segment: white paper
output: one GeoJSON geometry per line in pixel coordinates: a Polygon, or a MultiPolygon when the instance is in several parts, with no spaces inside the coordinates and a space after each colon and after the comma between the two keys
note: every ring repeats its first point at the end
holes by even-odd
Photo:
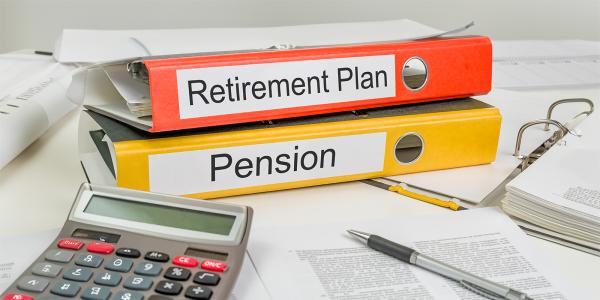
{"type": "MultiPolygon", "coordinates": [[[[596,100],[600,95],[600,90],[575,93],[567,90],[561,93],[529,93],[495,89],[487,95],[475,97],[478,99],[499,108],[502,116],[502,121],[498,149],[496,159],[493,163],[484,165],[453,169],[394,176],[389,177],[421,187],[451,195],[474,203],[478,203],[511,174],[521,161],[513,156],[518,131],[520,127],[528,121],[546,118],[547,108],[555,101],[563,98],[584,97],[596,100]]],[[[558,128],[551,126],[548,132],[543,130],[543,124],[528,128],[523,138],[521,149],[521,154],[528,154],[543,143],[558,128]]],[[[590,109],[586,104],[575,103],[558,106],[553,114],[553,118],[561,122],[566,122],[581,112],[590,109]]]]}
{"type": "Polygon", "coordinates": [[[24,53],[0,55],[0,74],[14,74],[14,77],[1,75],[0,82],[0,138],[0,169],[6,165],[24,149],[43,134],[47,129],[77,106],[66,97],[66,91],[71,79],[71,73],[75,68],[70,65],[63,65],[55,62],[52,57],[24,53]]]}
{"type": "MultiPolygon", "coordinates": [[[[24,235],[11,237],[0,237],[0,271],[0,295],[9,286],[31,265],[56,237],[60,230],[58,229],[53,229],[28,235],[24,235]]],[[[238,279],[229,300],[258,300],[269,299],[268,294],[247,254],[246,255],[238,279]]]]}
{"type": "Polygon", "coordinates": [[[503,207],[507,213],[534,224],[556,232],[560,235],[567,235],[576,242],[596,250],[600,250],[600,182],[598,174],[600,167],[600,116],[594,113],[582,123],[579,129],[581,136],[568,136],[546,152],[543,156],[507,185],[507,197],[503,201],[503,207]]]}
{"type": "Polygon", "coordinates": [[[249,246],[249,252],[266,287],[273,299],[465,299],[483,299],[452,281],[431,273],[370,249],[347,234],[345,229],[354,229],[377,234],[394,241],[415,248],[419,251],[454,266],[525,292],[537,299],[578,299],[558,270],[553,268],[533,246],[523,232],[498,209],[488,208],[454,213],[388,219],[370,222],[291,227],[255,227],[249,246]]]}
{"type": "Polygon", "coordinates": [[[596,85],[600,85],[600,42],[575,40],[559,41],[530,41],[493,41],[493,84],[495,88],[525,89],[596,85]]]}
{"type": "Polygon", "coordinates": [[[397,40],[407,40],[443,34],[443,31],[409,20],[404,19],[388,21],[322,24],[274,27],[240,28],[210,28],[188,29],[152,30],[86,30],[64,29],[54,54],[59,62],[99,62],[137,57],[175,54],[264,49],[279,45],[308,46],[357,43],[397,40]]]}
{"type": "Polygon", "coordinates": [[[387,135],[384,131],[373,133],[269,143],[171,153],[149,155],[148,162],[150,191],[154,192],[181,195],[264,185],[355,174],[362,174],[383,171],[387,135]]]}

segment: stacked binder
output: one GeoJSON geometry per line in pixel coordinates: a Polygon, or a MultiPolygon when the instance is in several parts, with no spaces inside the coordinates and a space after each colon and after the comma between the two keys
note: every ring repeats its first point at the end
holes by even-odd
{"type": "Polygon", "coordinates": [[[467,97],[487,93],[491,87],[491,44],[488,38],[472,36],[369,44],[154,58],[109,63],[93,66],[75,76],[70,96],[84,102],[87,110],[82,113],[79,132],[81,160],[89,180],[94,183],[202,198],[211,198],[293,188],[409,173],[490,163],[495,159],[500,125],[500,114],[497,108],[467,97]]]}

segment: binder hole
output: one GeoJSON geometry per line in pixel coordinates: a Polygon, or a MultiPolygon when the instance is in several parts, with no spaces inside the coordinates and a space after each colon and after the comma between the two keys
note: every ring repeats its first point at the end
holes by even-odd
{"type": "Polygon", "coordinates": [[[415,91],[422,89],[425,85],[427,81],[428,77],[428,69],[426,64],[421,58],[417,57],[413,57],[408,59],[405,63],[403,67],[402,73],[402,77],[404,85],[410,90],[415,91]]]}
{"type": "Polygon", "coordinates": [[[397,161],[401,164],[410,164],[414,162],[419,159],[423,151],[424,144],[422,138],[418,134],[414,133],[408,133],[399,138],[395,146],[395,157],[397,161]]]}

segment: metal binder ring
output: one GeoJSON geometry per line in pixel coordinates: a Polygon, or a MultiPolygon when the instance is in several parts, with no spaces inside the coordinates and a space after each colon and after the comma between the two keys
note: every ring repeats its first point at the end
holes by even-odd
{"type": "Polygon", "coordinates": [[[556,136],[556,140],[560,139],[565,135],[570,132],[564,125],[557,121],[548,119],[539,119],[541,120],[536,120],[525,123],[519,130],[517,136],[515,150],[513,155],[521,160],[529,158],[526,156],[520,155],[520,150],[522,138],[524,131],[528,128],[534,125],[541,124],[553,125],[559,128],[560,131],[557,131],[557,133],[560,132],[559,136],[556,136]]]}
{"type": "MultiPolygon", "coordinates": [[[[590,107],[591,108],[587,111],[582,112],[576,115],[574,118],[576,118],[584,114],[589,116],[594,110],[594,104],[590,99],[582,98],[573,98],[569,99],[564,99],[556,101],[550,105],[548,110],[546,119],[551,120],[551,116],[553,111],[555,107],[561,104],[568,103],[587,103],[590,107]]],[[[547,123],[544,128],[545,132],[549,130],[549,123],[547,123]]]]}

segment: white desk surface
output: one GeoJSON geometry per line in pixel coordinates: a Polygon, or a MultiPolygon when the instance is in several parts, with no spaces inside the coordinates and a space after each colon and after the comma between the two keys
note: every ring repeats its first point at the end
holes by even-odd
{"type": "MultiPolygon", "coordinates": [[[[76,136],[79,110],[76,110],[52,128],[41,138],[34,143],[0,172],[0,236],[23,234],[60,227],[64,221],[79,185],[86,180],[79,162],[76,136]]],[[[255,211],[254,226],[285,224],[302,224],[344,220],[365,219],[407,215],[452,212],[416,201],[378,201],[377,197],[366,198],[354,195],[353,189],[363,188],[364,184],[358,183],[346,183],[326,186],[229,198],[218,201],[250,205],[255,211]],[[322,195],[319,200],[311,199],[310,194],[330,195],[324,202],[322,195]]],[[[595,256],[532,237],[533,242],[549,259],[572,286],[581,290],[592,298],[599,298],[598,270],[600,270],[600,257],[595,256]]]]}

